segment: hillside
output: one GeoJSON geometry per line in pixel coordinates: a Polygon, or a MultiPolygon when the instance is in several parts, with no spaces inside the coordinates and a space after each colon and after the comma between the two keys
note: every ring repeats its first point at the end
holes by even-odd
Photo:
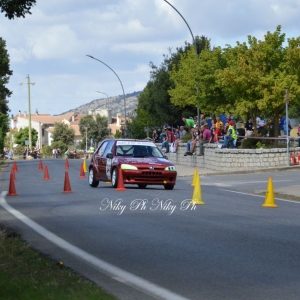
{"type": "MultiPolygon", "coordinates": [[[[66,111],[61,114],[63,114],[71,112],[75,112],[82,114],[87,114],[89,110],[102,109],[108,108],[112,109],[112,116],[116,116],[117,113],[121,113],[123,117],[124,115],[124,99],[123,95],[118,95],[120,96],[106,97],[102,98],[102,97],[94,100],[86,104],[81,105],[70,110],[66,111]]],[[[134,93],[127,94],[125,95],[126,103],[126,112],[127,114],[135,109],[136,109],[138,102],[138,97],[141,92],[132,92],[134,93]]]]}

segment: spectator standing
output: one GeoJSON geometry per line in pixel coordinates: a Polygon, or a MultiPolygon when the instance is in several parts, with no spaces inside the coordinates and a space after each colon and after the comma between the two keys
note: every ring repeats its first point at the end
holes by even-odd
{"type": "Polygon", "coordinates": [[[284,130],[285,116],[284,116],[280,118],[279,123],[280,131],[280,135],[283,136],[284,134],[284,130]]]}
{"type": "Polygon", "coordinates": [[[56,148],[53,148],[52,153],[53,158],[56,158],[57,154],[57,152],[56,148]]]}
{"type": "Polygon", "coordinates": [[[202,133],[201,137],[199,141],[199,152],[198,156],[203,156],[204,154],[204,146],[202,146],[206,143],[210,143],[209,142],[211,139],[211,131],[209,129],[208,125],[202,125],[200,129],[201,133],[202,133]]]}
{"type": "MultiPolygon", "coordinates": [[[[90,158],[92,158],[93,155],[95,150],[93,146],[91,146],[89,150],[90,154],[90,158]]],[[[75,149],[75,153],[76,155],[76,151],[75,149]]]]}
{"type": "Polygon", "coordinates": [[[187,128],[190,130],[192,127],[193,129],[195,124],[193,119],[188,119],[183,117],[182,120],[187,128]]]}
{"type": "Polygon", "coordinates": [[[286,115],[284,121],[283,125],[284,131],[284,135],[290,136],[290,132],[292,128],[291,123],[289,118],[286,118],[286,115]]]}
{"type": "Polygon", "coordinates": [[[153,130],[152,136],[152,140],[156,143],[160,142],[159,141],[159,137],[156,130],[153,130]]]}
{"type": "Polygon", "coordinates": [[[160,140],[162,144],[164,142],[166,137],[167,137],[167,127],[164,127],[163,131],[160,135],[160,140]]]}
{"type": "Polygon", "coordinates": [[[202,114],[200,116],[200,126],[205,125],[207,125],[207,121],[205,120],[205,116],[206,115],[202,114]]]}
{"type": "Polygon", "coordinates": [[[266,124],[265,120],[260,118],[261,117],[257,117],[256,120],[256,124],[259,135],[264,128],[265,128],[266,124]]]}
{"type": "Polygon", "coordinates": [[[233,127],[235,127],[235,123],[234,118],[233,120],[230,113],[227,114],[227,118],[226,122],[231,123],[229,122],[233,122],[233,127]]]}

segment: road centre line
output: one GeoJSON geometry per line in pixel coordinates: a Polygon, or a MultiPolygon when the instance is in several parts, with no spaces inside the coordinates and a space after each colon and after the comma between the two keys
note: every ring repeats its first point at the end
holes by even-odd
{"type": "Polygon", "coordinates": [[[162,299],[171,300],[188,300],[188,299],[172,292],[135,275],[130,273],[115,266],[102,260],[75,246],[62,239],[38,224],[12,207],[6,202],[5,197],[7,193],[6,191],[3,191],[0,196],[0,205],[7,211],[29,227],[59,247],[69,252],[85,261],[90,263],[106,273],[112,276],[112,278],[116,280],[116,278],[127,285],[132,286],[144,291],[162,299]]]}
{"type": "MultiPolygon", "coordinates": [[[[230,190],[222,189],[218,189],[220,190],[229,192],[234,193],[245,195],[247,195],[257,197],[265,198],[266,196],[259,195],[247,193],[241,192],[230,190]]],[[[288,199],[275,198],[275,199],[280,201],[289,202],[293,203],[300,204],[300,202],[299,201],[287,200],[288,199]]]]}

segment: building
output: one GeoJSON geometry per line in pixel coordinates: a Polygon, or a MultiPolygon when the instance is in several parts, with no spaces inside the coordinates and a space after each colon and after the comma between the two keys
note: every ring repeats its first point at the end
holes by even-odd
{"type": "MultiPolygon", "coordinates": [[[[33,128],[38,132],[38,136],[37,147],[41,148],[44,146],[50,146],[52,142],[52,133],[54,129],[54,124],[58,122],[63,122],[73,128],[75,132],[74,145],[78,145],[83,139],[79,130],[79,122],[82,117],[86,116],[86,114],[79,114],[75,112],[72,112],[61,115],[55,116],[48,114],[39,114],[37,111],[35,114],[31,114],[31,128],[33,128]]],[[[110,135],[115,135],[117,130],[121,130],[121,128],[125,123],[125,119],[121,117],[120,113],[117,114],[117,117],[112,117],[111,109],[98,109],[94,111],[91,110],[87,112],[95,117],[95,118],[97,114],[107,117],[110,135]]],[[[18,131],[22,128],[28,127],[28,115],[25,111],[24,113],[19,112],[18,114],[14,116],[12,114],[11,122],[10,126],[12,130],[18,131]]]]}

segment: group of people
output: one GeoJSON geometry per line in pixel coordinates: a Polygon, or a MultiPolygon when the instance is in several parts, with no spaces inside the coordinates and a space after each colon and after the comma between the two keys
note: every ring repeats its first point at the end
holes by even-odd
{"type": "Polygon", "coordinates": [[[210,127],[202,114],[200,117],[200,127],[193,120],[184,118],[182,119],[185,123],[191,133],[191,138],[186,144],[186,149],[185,156],[195,154],[195,148],[198,143],[199,147],[199,151],[198,156],[204,156],[204,144],[209,143],[215,143],[220,145],[220,148],[229,148],[227,147],[235,148],[238,136],[237,132],[235,128],[235,121],[232,119],[230,114],[228,114],[225,124],[221,121],[219,116],[211,120],[211,125],[210,127]]]}
{"type": "MultiPolygon", "coordinates": [[[[229,147],[234,148],[238,137],[235,127],[235,121],[232,119],[230,114],[228,114],[225,124],[221,121],[219,116],[211,120],[211,126],[209,126],[203,114],[201,114],[199,123],[200,127],[198,125],[197,118],[181,118],[184,124],[178,128],[173,128],[170,126],[165,126],[163,131],[159,136],[156,130],[153,131],[152,138],[153,142],[162,142],[161,148],[164,153],[175,152],[177,151],[178,145],[182,141],[182,137],[186,135],[189,131],[191,134],[191,139],[186,144],[186,149],[185,156],[195,154],[195,148],[198,142],[199,148],[198,156],[204,156],[204,143],[216,143],[221,145],[221,148],[225,148],[229,147]]],[[[249,123],[248,129],[252,130],[249,123]]]]}
{"type": "Polygon", "coordinates": [[[56,159],[57,158],[61,158],[61,152],[60,148],[53,148],[52,151],[52,157],[56,159]]]}
{"type": "MultiPolygon", "coordinates": [[[[196,145],[199,144],[199,151],[198,156],[204,156],[204,144],[209,143],[215,143],[219,145],[219,148],[235,148],[239,136],[249,137],[253,135],[254,131],[254,125],[251,117],[247,120],[243,128],[237,130],[236,127],[235,121],[231,116],[231,114],[227,114],[225,123],[221,122],[220,115],[212,119],[210,126],[205,119],[205,115],[201,113],[199,122],[197,121],[197,117],[193,118],[182,118],[184,125],[177,128],[173,128],[170,126],[165,126],[164,130],[159,136],[156,130],[153,131],[152,140],[155,142],[162,142],[162,150],[164,153],[175,152],[177,151],[178,145],[181,141],[182,137],[189,132],[191,133],[191,139],[186,144],[186,149],[185,156],[195,154],[196,145]]],[[[289,135],[292,128],[290,118],[289,120],[284,115],[280,120],[280,127],[281,135],[289,135]]],[[[271,129],[272,123],[265,120],[264,117],[256,117],[256,125],[257,131],[260,135],[264,129],[271,129]]],[[[298,131],[299,141],[299,148],[300,146],[300,123],[299,125],[298,131]]]]}
{"type": "Polygon", "coordinates": [[[40,158],[41,152],[40,154],[40,149],[36,148],[32,149],[25,147],[23,150],[22,155],[23,153],[23,159],[29,159],[27,158],[31,159],[33,158],[35,159],[40,158]]]}
{"type": "Polygon", "coordinates": [[[13,160],[13,152],[11,148],[4,148],[4,159],[13,160]]]}

